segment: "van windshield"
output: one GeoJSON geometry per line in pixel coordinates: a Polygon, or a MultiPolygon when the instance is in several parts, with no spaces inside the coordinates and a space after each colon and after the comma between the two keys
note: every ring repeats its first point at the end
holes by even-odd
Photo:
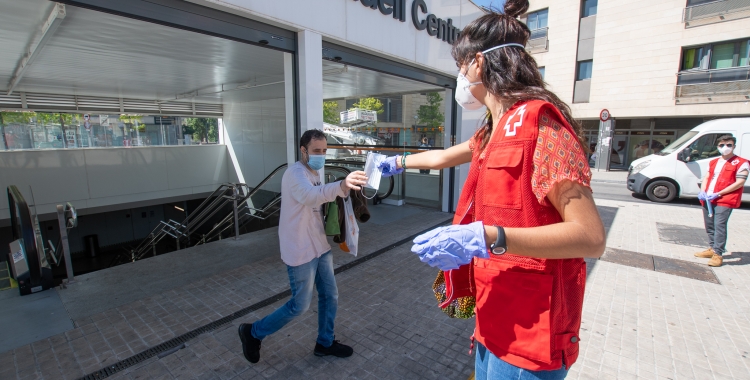
{"type": "Polygon", "coordinates": [[[689,131],[659,152],[654,154],[662,156],[668,155],[678,150],[688,141],[699,133],[695,131],[689,131]]]}

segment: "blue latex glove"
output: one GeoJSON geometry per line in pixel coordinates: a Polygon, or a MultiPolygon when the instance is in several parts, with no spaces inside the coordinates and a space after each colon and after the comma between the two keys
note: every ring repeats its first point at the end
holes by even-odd
{"type": "Polygon", "coordinates": [[[707,196],[707,193],[704,191],[700,191],[698,195],[698,200],[705,201],[707,196]]]}
{"type": "Polygon", "coordinates": [[[473,257],[488,258],[489,256],[484,236],[484,226],[482,222],[475,222],[467,225],[454,225],[437,228],[415,238],[413,242],[412,252],[418,254],[421,261],[445,271],[456,269],[471,262],[473,257]]]}
{"type": "Polygon", "coordinates": [[[400,156],[390,156],[383,162],[379,163],[378,168],[381,169],[383,177],[388,177],[400,174],[404,172],[404,168],[399,168],[397,164],[397,159],[400,159],[400,156]]]}
{"type": "Polygon", "coordinates": [[[717,193],[711,193],[706,196],[706,200],[709,201],[713,201],[719,198],[721,196],[717,193]]]}

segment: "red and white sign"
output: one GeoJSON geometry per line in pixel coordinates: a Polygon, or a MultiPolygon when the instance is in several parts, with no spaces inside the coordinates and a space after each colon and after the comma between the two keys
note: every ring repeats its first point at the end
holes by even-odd
{"type": "Polygon", "coordinates": [[[605,122],[609,120],[611,116],[610,112],[606,109],[603,109],[600,114],[600,120],[603,122],[605,122]]]}

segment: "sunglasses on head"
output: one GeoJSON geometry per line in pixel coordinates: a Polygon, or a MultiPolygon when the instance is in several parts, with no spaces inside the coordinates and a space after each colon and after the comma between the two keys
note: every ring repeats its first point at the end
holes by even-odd
{"type": "Polygon", "coordinates": [[[725,146],[730,147],[730,148],[734,146],[732,143],[727,143],[729,144],[719,144],[718,147],[720,147],[720,148],[725,146]]]}

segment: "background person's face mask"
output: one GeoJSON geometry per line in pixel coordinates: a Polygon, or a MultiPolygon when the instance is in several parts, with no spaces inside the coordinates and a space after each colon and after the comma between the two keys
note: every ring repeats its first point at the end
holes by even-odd
{"type": "Polygon", "coordinates": [[[307,155],[308,157],[307,165],[312,169],[315,170],[319,170],[323,168],[325,164],[325,155],[310,155],[308,151],[307,155]]]}
{"type": "Polygon", "coordinates": [[[724,145],[726,146],[720,147],[719,148],[719,152],[724,156],[729,154],[732,153],[733,149],[733,147],[731,147],[724,145]]]}
{"type": "MultiPolygon", "coordinates": [[[[470,82],[461,71],[458,73],[457,80],[457,85],[455,97],[456,102],[464,109],[471,111],[481,109],[484,105],[470,92],[470,87],[478,84],[482,84],[482,82],[470,82]]],[[[486,50],[481,53],[484,54],[497,49],[508,46],[515,46],[524,48],[523,44],[511,43],[497,46],[486,50]]],[[[467,72],[475,62],[475,59],[472,60],[467,68],[467,72]]]]}

